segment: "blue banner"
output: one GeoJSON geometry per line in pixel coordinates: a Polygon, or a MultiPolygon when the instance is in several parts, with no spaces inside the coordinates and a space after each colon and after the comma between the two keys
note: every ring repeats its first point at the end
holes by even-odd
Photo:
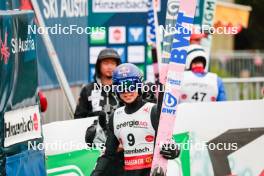
{"type": "MultiPolygon", "coordinates": [[[[88,82],[88,40],[86,32],[84,31],[88,25],[87,26],[88,10],[88,0],[75,1],[57,0],[55,1],[38,1],[42,16],[45,22],[46,27],[44,30],[49,34],[51,39],[59,58],[60,62],[65,73],[66,77],[70,84],[80,84],[88,82]]],[[[37,53],[39,64],[39,80],[41,88],[53,88],[59,85],[54,71],[52,66],[45,46],[40,35],[43,29],[37,29],[37,42],[38,44],[37,53]]]]}
{"type": "Polygon", "coordinates": [[[28,150],[30,151],[25,151],[21,153],[6,158],[6,176],[46,176],[46,169],[44,164],[42,163],[45,163],[45,159],[44,152],[42,151],[32,150],[28,150]]]}

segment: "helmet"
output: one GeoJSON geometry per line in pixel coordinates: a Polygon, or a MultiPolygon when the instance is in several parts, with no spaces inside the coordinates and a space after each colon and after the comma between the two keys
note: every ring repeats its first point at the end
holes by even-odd
{"type": "Polygon", "coordinates": [[[96,74],[96,76],[100,77],[100,64],[102,60],[110,58],[115,60],[118,66],[119,65],[121,64],[121,60],[119,55],[115,50],[110,48],[105,48],[107,49],[104,49],[99,53],[96,64],[95,68],[96,74]]]}
{"type": "Polygon", "coordinates": [[[111,58],[115,59],[120,60],[120,57],[118,53],[114,49],[110,48],[106,48],[104,49],[100,52],[98,56],[98,60],[106,59],[107,58],[111,58]]]}
{"type": "Polygon", "coordinates": [[[205,69],[207,62],[208,64],[207,55],[203,47],[199,45],[195,44],[193,44],[189,46],[187,50],[188,53],[187,54],[186,63],[185,68],[186,66],[186,70],[190,70],[191,69],[191,65],[194,60],[200,59],[204,64],[204,67],[205,69]]]}
{"type": "Polygon", "coordinates": [[[117,96],[119,92],[127,91],[131,91],[135,90],[137,84],[142,84],[143,82],[143,75],[138,67],[133,64],[129,63],[125,63],[120,65],[114,70],[112,78],[113,82],[113,85],[121,87],[121,91],[120,89],[118,90],[116,86],[115,92],[117,93],[117,96]],[[132,87],[129,87],[130,86],[132,87]]]}

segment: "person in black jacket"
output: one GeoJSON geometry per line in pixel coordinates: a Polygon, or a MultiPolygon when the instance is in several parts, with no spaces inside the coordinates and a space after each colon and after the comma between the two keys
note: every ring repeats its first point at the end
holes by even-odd
{"type": "Polygon", "coordinates": [[[94,82],[91,83],[85,86],[81,91],[77,106],[75,112],[74,117],[75,119],[89,117],[93,116],[98,115],[98,112],[104,113],[111,114],[112,111],[118,107],[119,103],[114,93],[104,91],[103,86],[112,85],[112,75],[113,71],[121,62],[120,57],[116,51],[110,48],[106,48],[99,53],[95,68],[94,82]]]}
{"type": "MultiPolygon", "coordinates": [[[[136,89],[136,84],[142,83],[143,78],[140,71],[135,65],[127,63],[121,65],[116,68],[113,74],[113,83],[117,86],[121,86],[121,91],[116,90],[117,96],[126,105],[119,108],[111,115],[109,122],[109,128],[105,152],[98,160],[95,168],[91,175],[94,176],[110,176],[108,169],[117,156],[117,152],[121,146],[124,152],[123,157],[124,155],[124,173],[121,175],[128,176],[149,176],[151,167],[154,149],[154,144],[157,132],[159,121],[160,111],[162,102],[162,98],[159,98],[158,104],[156,104],[144,101],[142,97],[142,92],[140,89],[136,89]],[[126,87],[123,85],[129,85],[130,87],[126,87]]],[[[162,147],[160,153],[165,159],[174,159],[179,156],[179,151],[175,143],[169,143],[162,147]]],[[[164,173],[156,173],[159,175],[164,175],[164,173]]],[[[162,97],[162,93],[158,94],[162,97]]]]}

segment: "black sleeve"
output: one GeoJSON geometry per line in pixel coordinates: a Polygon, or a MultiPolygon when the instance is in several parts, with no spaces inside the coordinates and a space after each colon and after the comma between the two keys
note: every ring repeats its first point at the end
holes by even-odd
{"type": "Polygon", "coordinates": [[[78,98],[78,102],[74,115],[74,119],[84,118],[89,116],[93,116],[89,113],[93,110],[92,109],[91,103],[88,102],[88,86],[85,86],[81,91],[79,99],[78,98]]]}
{"type": "Polygon", "coordinates": [[[152,110],[151,111],[151,121],[152,125],[156,132],[157,132],[159,123],[160,116],[162,104],[163,98],[164,93],[163,92],[159,92],[158,97],[158,104],[153,106],[152,110]]]}
{"type": "Polygon", "coordinates": [[[92,176],[103,176],[108,174],[106,173],[105,172],[109,169],[107,169],[110,165],[111,167],[111,162],[114,162],[116,158],[117,157],[118,157],[117,149],[119,145],[119,141],[118,140],[114,134],[113,120],[113,116],[111,116],[109,122],[109,127],[107,140],[105,146],[106,144],[105,152],[102,156],[98,158],[96,167],[95,168],[91,175],[92,176]]]}

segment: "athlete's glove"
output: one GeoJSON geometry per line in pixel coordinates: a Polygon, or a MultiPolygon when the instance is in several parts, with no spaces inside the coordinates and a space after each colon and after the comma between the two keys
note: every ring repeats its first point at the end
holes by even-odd
{"type": "Polygon", "coordinates": [[[169,143],[167,144],[163,144],[161,148],[160,153],[165,159],[174,159],[178,157],[180,153],[180,149],[177,147],[179,146],[174,143],[169,143]]]}

